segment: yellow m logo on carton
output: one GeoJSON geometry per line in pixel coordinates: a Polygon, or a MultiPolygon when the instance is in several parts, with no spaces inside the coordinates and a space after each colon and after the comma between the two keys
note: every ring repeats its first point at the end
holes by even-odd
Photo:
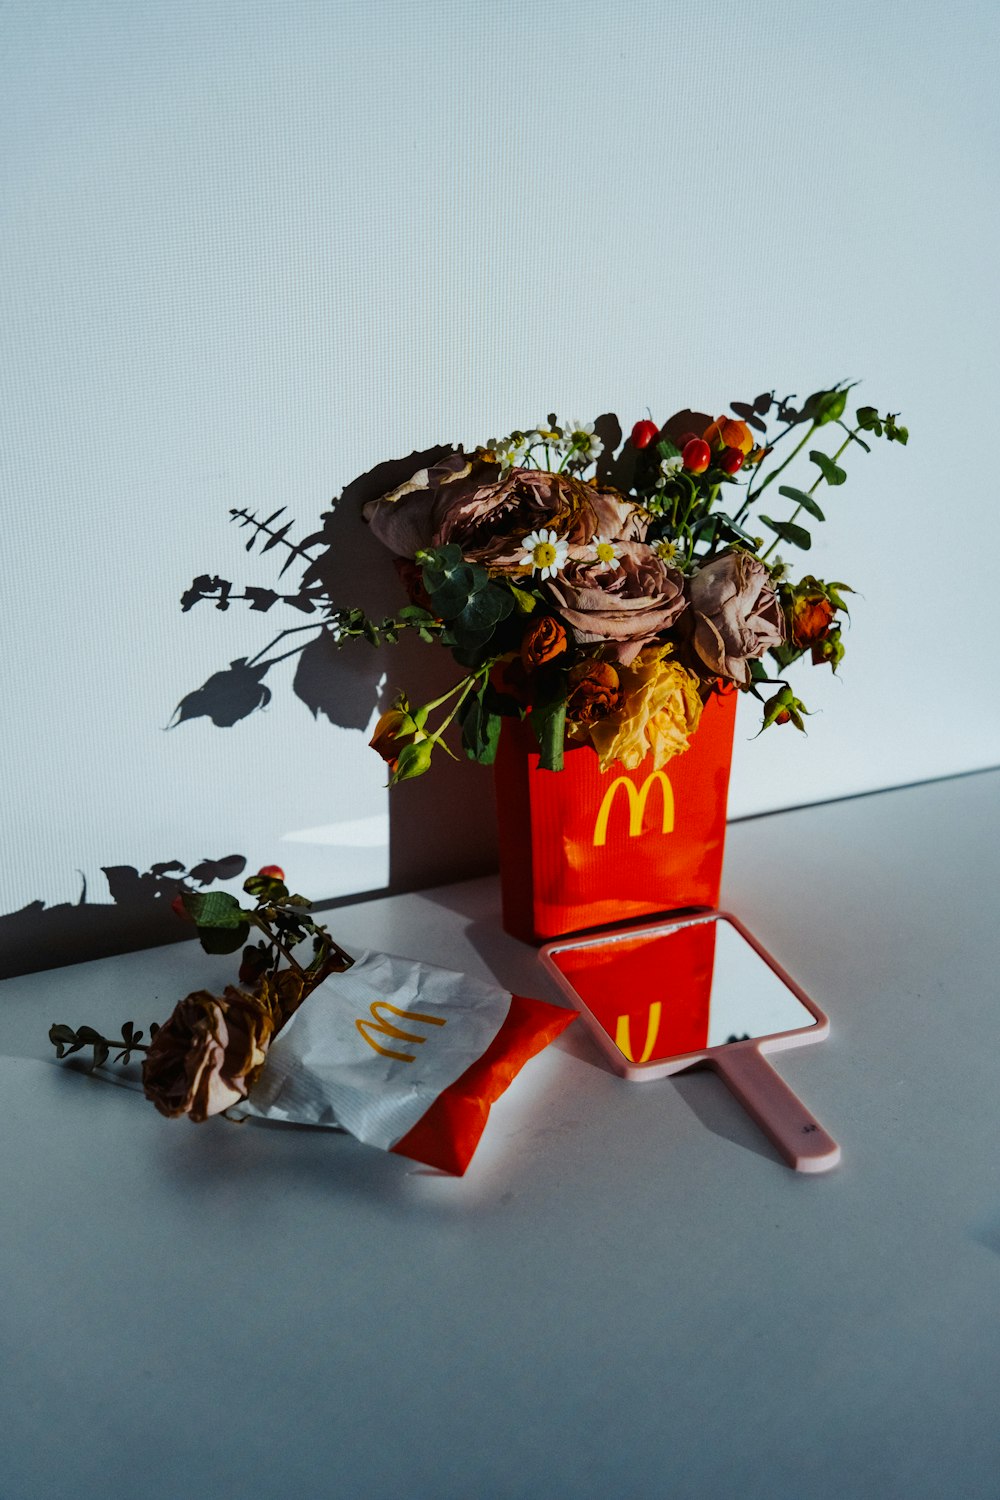
{"type": "Polygon", "coordinates": [[[653,771],[646,778],[641,787],[637,788],[633,782],[624,776],[617,777],[607,789],[601,804],[594,827],[593,842],[594,847],[605,846],[610,815],[619,787],[624,788],[629,811],[629,836],[636,837],[642,833],[646,803],[653,783],[660,785],[662,797],[662,834],[672,832],[674,825],[674,800],[671,785],[663,771],[653,771]]]}
{"type": "Polygon", "coordinates": [[[424,1044],[426,1037],[416,1032],[406,1030],[383,1018],[379,1012],[385,1011],[412,1024],[417,1023],[433,1026],[442,1026],[446,1024],[445,1018],[400,1009],[386,1001],[375,1001],[370,1006],[372,1020],[358,1018],[355,1023],[363,1039],[380,1055],[406,1062],[415,1061],[414,1054],[391,1049],[383,1046],[369,1035],[370,1031],[385,1037],[414,1044],[424,1044]]]}
{"type": "Polygon", "coordinates": [[[629,1061],[644,1063],[650,1059],[658,1036],[662,1013],[662,1002],[651,1002],[647,1019],[647,1029],[645,1043],[642,1054],[637,1060],[633,1054],[630,1031],[629,1015],[619,1015],[617,1022],[615,1041],[618,1048],[629,1061]]]}

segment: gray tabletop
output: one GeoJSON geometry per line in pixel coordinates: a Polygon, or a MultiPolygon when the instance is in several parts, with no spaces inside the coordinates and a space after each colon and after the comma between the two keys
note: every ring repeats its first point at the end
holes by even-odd
{"type": "MultiPolygon", "coordinates": [[[[579,1024],[528,1066],[497,1106],[467,1177],[452,1179],[332,1133],[163,1120],[137,1095],[55,1066],[45,1035],[51,1021],[113,1025],[162,1017],[192,985],[232,975],[232,964],[183,945],[6,981],[0,988],[0,1203],[0,1496],[7,1500],[107,1497],[481,1497],[897,1497],[1000,1497],[1000,1176],[1000,985],[1000,773],[987,773],[738,823],[730,828],[724,900],[831,1016],[830,1040],[777,1057],[776,1066],[844,1147],[841,1167],[815,1179],[790,1172],[714,1075],[703,1070],[641,1086],[611,1076],[579,1024]]],[[[331,925],[344,943],[407,954],[555,999],[532,951],[499,931],[495,882],[487,880],[345,908],[331,925]]]]}

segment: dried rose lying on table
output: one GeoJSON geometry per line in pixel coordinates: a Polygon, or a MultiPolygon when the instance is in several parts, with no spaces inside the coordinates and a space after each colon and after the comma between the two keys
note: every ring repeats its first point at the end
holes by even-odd
{"type": "Polygon", "coordinates": [[[289,892],[273,866],[244,884],[257,903],[249,910],[224,892],[183,892],[179,906],[196,921],[203,946],[212,953],[235,952],[255,928],[263,939],[244,948],[238,988],[228,985],[220,996],[199,989],[180,1001],[165,1024],[151,1027],[149,1044],[129,1021],[117,1043],[89,1027],[52,1026],[49,1035],[60,1059],[92,1045],[95,1067],[103,1065],[115,1047],[122,1063],[143,1052],[143,1091],[162,1114],[202,1122],[215,1115],[344,1129],[362,1141],[457,1174],[463,1174],[483,1132],[491,1106],[525,1063],[574,1020],[575,1011],[518,996],[458,973],[374,952],[351,957],[309,915],[309,902],[289,892]],[[311,938],[314,954],[305,965],[297,957],[298,946],[311,938]]]}

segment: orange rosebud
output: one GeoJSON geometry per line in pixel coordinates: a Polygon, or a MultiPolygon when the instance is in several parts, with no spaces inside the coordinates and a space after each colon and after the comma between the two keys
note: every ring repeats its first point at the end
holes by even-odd
{"type": "Polygon", "coordinates": [[[823,594],[811,593],[797,597],[793,605],[791,625],[792,640],[795,646],[804,648],[823,641],[829,633],[836,611],[834,606],[823,594]]]}
{"type": "Polygon", "coordinates": [[[618,707],[621,700],[620,678],[616,669],[607,662],[593,659],[577,663],[569,673],[569,694],[567,704],[567,718],[580,725],[589,725],[601,720],[618,707]]]}
{"type": "Polygon", "coordinates": [[[745,456],[755,445],[749,428],[744,422],[721,416],[703,432],[703,438],[713,449],[716,445],[737,449],[745,456]]]}
{"type": "Polygon", "coordinates": [[[391,709],[381,715],[369,744],[370,748],[374,749],[388,765],[391,771],[395,771],[399,753],[407,739],[396,738],[405,724],[411,734],[413,722],[410,715],[398,709],[391,709]]]}
{"type": "Polygon", "coordinates": [[[551,615],[544,615],[539,618],[529,622],[521,642],[520,651],[521,660],[526,671],[530,672],[550,661],[567,650],[567,633],[562,624],[551,615]]]}

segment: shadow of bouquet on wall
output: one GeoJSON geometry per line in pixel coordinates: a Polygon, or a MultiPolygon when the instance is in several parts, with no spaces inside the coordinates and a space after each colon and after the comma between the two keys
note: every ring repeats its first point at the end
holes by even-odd
{"type": "MultiPolygon", "coordinates": [[[[170,723],[171,730],[203,717],[224,731],[273,704],[268,676],[279,663],[297,657],[292,691],[316,719],[323,715],[334,726],[364,734],[404,681],[429,698],[450,688],[455,666],[441,650],[427,650],[413,630],[394,631],[391,625],[407,598],[391,556],[362,519],[363,505],[456,450],[451,445],[442,445],[383,463],[353,480],[320,519],[319,529],[297,541],[283,507],[261,518],[245,509],[232,509],[231,520],[248,535],[245,552],[282,558],[273,586],[242,585],[214,574],[199,575],[181,597],[182,612],[207,602],[223,613],[236,603],[258,613],[293,611],[298,620],[277,630],[267,645],[253,657],[233,660],[179,700],[170,723]],[[362,615],[381,623],[375,636],[351,623],[362,615]],[[393,647],[389,653],[371,648],[387,640],[393,647]]],[[[400,784],[390,796],[390,854],[387,893],[429,886],[493,870],[497,864],[496,824],[490,778],[468,762],[447,761],[435,770],[432,786],[400,784]]]]}
{"type": "Polygon", "coordinates": [[[189,939],[194,935],[190,924],[179,920],[171,905],[181,890],[235,878],[244,872],[247,862],[243,855],[235,854],[218,859],[204,859],[189,869],[178,859],[155,863],[145,871],[126,865],[102,867],[112,904],[88,900],[88,882],[84,875],[79,901],[48,905],[40,898],[17,910],[0,916],[0,978],[101,958],[117,953],[189,939]]]}

